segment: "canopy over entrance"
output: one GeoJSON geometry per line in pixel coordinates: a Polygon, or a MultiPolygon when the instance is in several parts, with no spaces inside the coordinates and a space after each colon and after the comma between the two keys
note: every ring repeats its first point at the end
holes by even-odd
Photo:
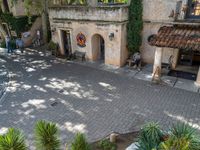
{"type": "Polygon", "coordinates": [[[187,50],[191,50],[200,52],[200,26],[190,25],[176,25],[172,26],[164,26],[159,29],[158,34],[154,35],[151,35],[148,40],[149,44],[153,46],[162,47],[174,48],[187,50]]]}
{"type": "MultiPolygon", "coordinates": [[[[164,47],[178,49],[200,53],[200,25],[172,25],[170,26],[165,26],[161,27],[156,35],[155,34],[150,36],[148,39],[149,44],[153,46],[156,46],[154,63],[153,72],[153,78],[156,79],[160,80],[161,74],[161,68],[162,63],[163,49],[164,47]]],[[[196,81],[196,85],[200,86],[200,66],[199,69],[196,81]]]]}

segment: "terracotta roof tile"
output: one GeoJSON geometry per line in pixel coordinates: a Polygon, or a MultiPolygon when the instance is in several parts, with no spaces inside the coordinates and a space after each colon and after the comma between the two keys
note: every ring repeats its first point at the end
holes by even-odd
{"type": "Polygon", "coordinates": [[[164,26],[160,28],[157,34],[158,35],[151,35],[148,39],[150,45],[160,47],[165,47],[174,48],[185,49],[189,50],[200,51],[200,26],[184,25],[176,25],[172,26],[164,26]]]}

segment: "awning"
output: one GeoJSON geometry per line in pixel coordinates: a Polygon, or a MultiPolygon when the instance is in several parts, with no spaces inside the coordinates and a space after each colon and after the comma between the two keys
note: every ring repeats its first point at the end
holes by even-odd
{"type": "Polygon", "coordinates": [[[200,26],[190,25],[175,25],[173,26],[165,26],[161,27],[156,35],[151,35],[148,39],[149,44],[153,46],[162,47],[175,48],[187,50],[199,51],[200,53],[200,26]]]}

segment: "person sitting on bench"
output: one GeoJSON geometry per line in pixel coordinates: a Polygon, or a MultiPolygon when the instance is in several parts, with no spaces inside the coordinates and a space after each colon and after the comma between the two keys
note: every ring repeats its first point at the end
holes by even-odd
{"type": "Polygon", "coordinates": [[[136,52],[136,54],[135,52],[132,58],[133,60],[134,65],[135,63],[134,67],[136,70],[136,68],[140,70],[141,57],[140,52],[136,52]]]}

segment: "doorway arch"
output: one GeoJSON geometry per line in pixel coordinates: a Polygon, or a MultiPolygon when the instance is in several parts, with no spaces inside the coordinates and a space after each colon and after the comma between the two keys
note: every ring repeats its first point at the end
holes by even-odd
{"type": "Polygon", "coordinates": [[[92,36],[92,55],[93,61],[105,61],[105,41],[103,37],[99,34],[96,34],[92,36]]]}

